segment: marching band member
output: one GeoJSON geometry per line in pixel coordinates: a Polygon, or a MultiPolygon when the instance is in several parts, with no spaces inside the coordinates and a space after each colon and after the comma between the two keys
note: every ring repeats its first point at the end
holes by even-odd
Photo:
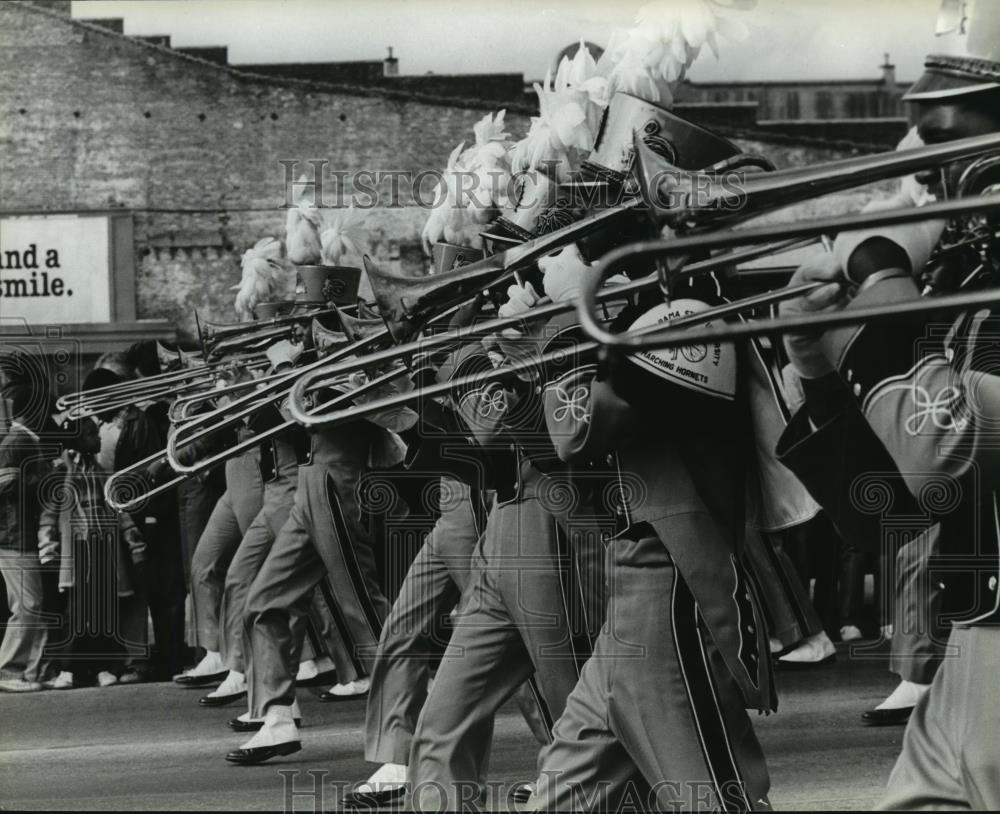
{"type": "MultiPolygon", "coordinates": [[[[388,804],[405,794],[413,735],[427,694],[431,668],[441,657],[450,635],[449,617],[469,583],[474,549],[483,532],[490,498],[490,467],[450,405],[422,403],[418,408],[421,422],[405,435],[408,446],[406,465],[410,471],[444,471],[440,478],[440,516],[411,564],[385,624],[374,663],[366,715],[365,758],[382,766],[346,798],[344,804],[362,807],[388,804]]],[[[537,687],[531,681],[516,690],[516,699],[529,726],[541,744],[548,743],[549,732],[540,712],[537,687]]],[[[451,244],[436,243],[434,254],[439,273],[462,264],[455,257],[469,252],[451,244]]],[[[450,327],[462,324],[459,317],[450,327]]]]}
{"type": "Polygon", "coordinates": [[[385,449],[398,450],[389,433],[405,429],[415,421],[416,415],[405,411],[387,417],[388,428],[369,420],[311,432],[310,461],[298,468],[298,483],[293,507],[247,593],[244,618],[251,718],[265,720],[261,729],[242,747],[225,755],[227,760],[248,765],[302,749],[293,713],[295,668],[299,654],[293,646],[292,618],[305,615],[315,586],[324,578],[329,581],[335,619],[350,653],[357,679],[370,676],[372,662],[388,607],[378,578],[372,530],[364,525],[356,489],[361,476],[385,449]]]}
{"type": "MultiPolygon", "coordinates": [[[[205,649],[205,655],[196,666],[173,678],[181,686],[200,687],[230,678],[222,654],[224,638],[220,618],[223,592],[227,569],[250,525],[262,508],[264,489],[261,473],[261,450],[254,446],[241,455],[227,460],[224,468],[226,489],[216,503],[194,551],[191,561],[191,591],[193,611],[197,627],[197,645],[205,649]]],[[[218,689],[199,700],[202,705],[215,706],[222,697],[229,701],[232,695],[240,696],[245,690],[245,684],[234,679],[222,694],[218,689]]],[[[227,434],[229,439],[217,439],[220,446],[244,440],[253,433],[245,426],[227,434]]],[[[223,378],[221,382],[234,384],[243,379],[238,373],[234,381],[223,378]]]]}
{"type": "MultiPolygon", "coordinates": [[[[781,456],[843,528],[877,526],[880,518],[848,498],[844,489],[859,476],[877,474],[887,491],[914,501],[936,527],[940,557],[930,561],[948,565],[934,577],[943,587],[943,610],[953,622],[949,642],[954,657],[945,658],[927,693],[916,702],[882,806],[888,809],[951,808],[991,809],[1000,806],[1000,766],[995,746],[1000,717],[992,692],[999,652],[997,491],[1000,472],[990,436],[1000,416],[1000,382],[993,352],[999,324],[993,311],[962,315],[945,328],[923,320],[786,337],[786,348],[803,381],[807,400],[778,447],[781,456]],[[893,480],[886,475],[885,458],[898,472],[893,480]]],[[[946,5],[939,30],[959,47],[958,53],[929,55],[924,74],[905,98],[915,104],[918,132],[927,144],[1000,131],[1000,20],[996,2],[962,3],[963,20],[945,20],[952,4],[946,5]]],[[[839,237],[833,256],[802,265],[791,282],[818,281],[828,283],[813,294],[782,306],[785,313],[802,314],[915,299],[931,248],[938,242],[943,225],[925,222],[839,237]]],[[[960,283],[984,260],[986,269],[997,267],[996,246],[992,241],[970,260],[959,251],[942,253],[932,285],[939,289],[960,283]]],[[[937,197],[954,195],[967,162],[947,166],[938,179],[930,173],[920,177],[937,197]]],[[[996,285],[989,274],[980,282],[972,273],[972,285],[996,285]]]]}
{"type": "MultiPolygon", "coordinates": [[[[554,731],[554,742],[543,755],[533,807],[548,810],[575,809],[585,804],[613,810],[630,800],[639,807],[752,809],[767,807],[768,776],[763,757],[744,707],[770,711],[775,705],[768,665],[767,633],[754,588],[743,569],[740,553],[749,423],[743,412],[735,348],[690,348],[685,369],[698,371],[702,385],[683,378],[667,354],[643,353],[634,361],[629,357],[607,378],[592,364],[569,363],[545,389],[546,421],[562,460],[581,463],[613,455],[621,472],[645,487],[624,492],[628,525],[609,544],[609,619],[554,731]]],[[[555,302],[573,299],[588,269],[573,246],[545,263],[545,292],[555,302]]],[[[704,307],[686,299],[645,311],[633,325],[652,324],[667,310],[704,307]]],[[[576,338],[573,318],[555,319],[559,339],[576,338]]]]}
{"type": "MultiPolygon", "coordinates": [[[[718,808],[744,810],[767,807],[768,773],[745,708],[771,711],[776,705],[769,669],[768,635],[754,582],[743,569],[744,508],[747,480],[757,465],[747,393],[747,366],[756,362],[726,345],[636,354],[603,370],[593,363],[575,360],[571,349],[580,337],[574,314],[553,319],[545,333],[551,349],[567,347],[566,361],[549,376],[544,395],[546,425],[560,458],[573,465],[609,460],[629,487],[621,490],[625,523],[608,548],[608,616],[593,653],[553,730],[554,741],[543,753],[532,808],[558,811],[592,805],[612,811],[630,802],[641,808],[718,808]]],[[[630,122],[629,133],[642,134],[647,145],[682,169],[699,169],[738,153],[736,146],[651,104],[645,113],[658,123],[651,129],[640,119],[630,122]]],[[[692,281],[675,302],[655,304],[643,300],[613,317],[615,325],[647,326],[672,314],[701,309],[720,293],[716,278],[692,281]]],[[[545,294],[554,302],[572,302],[592,271],[575,245],[541,261],[545,294]]],[[[623,170],[630,173],[633,155],[627,150],[623,170]]]]}
{"type": "MultiPolygon", "coordinates": [[[[571,473],[559,462],[545,433],[534,380],[510,387],[491,384],[456,394],[460,414],[479,444],[490,452],[497,495],[472,559],[472,570],[449,642],[414,731],[409,763],[414,809],[455,810],[471,788],[480,794],[484,785],[495,713],[533,673],[545,706],[547,726],[559,716],[587,658],[604,616],[603,533],[613,526],[612,512],[602,510],[594,496],[603,496],[607,480],[600,471],[571,473]]],[[[456,376],[493,369],[493,362],[485,349],[470,345],[457,353],[453,369],[456,376]]],[[[505,357],[517,359],[524,352],[515,336],[510,342],[501,337],[499,349],[505,357]]],[[[521,308],[514,302],[501,315],[521,308]]]]}
{"type": "MultiPolygon", "coordinates": [[[[299,467],[309,462],[310,448],[308,434],[300,427],[292,427],[260,445],[259,473],[264,485],[262,506],[244,535],[226,571],[220,614],[220,624],[224,632],[222,658],[231,675],[245,686],[245,676],[248,670],[248,651],[245,640],[244,615],[248,591],[287,520],[294,504],[299,467]]],[[[333,660],[339,676],[354,675],[349,652],[337,630],[327,603],[316,586],[305,617],[295,613],[290,620],[294,650],[302,650],[296,682],[301,680],[303,664],[311,658],[326,659],[321,653],[325,650],[333,660]]],[[[276,404],[264,404],[251,418],[250,427],[257,435],[284,421],[276,404]]],[[[248,711],[229,721],[228,726],[235,731],[256,731],[262,727],[264,720],[248,711]]],[[[281,366],[273,369],[276,373],[284,370],[284,360],[294,356],[296,351],[280,341],[270,352],[281,366]]],[[[296,702],[292,707],[293,719],[298,726],[301,716],[296,702]]]]}

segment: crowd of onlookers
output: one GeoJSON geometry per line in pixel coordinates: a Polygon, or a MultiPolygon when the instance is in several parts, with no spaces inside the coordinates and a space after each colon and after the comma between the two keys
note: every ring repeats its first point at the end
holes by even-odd
{"type": "MultiPolygon", "coordinates": [[[[172,492],[154,500],[132,515],[113,512],[104,499],[104,484],[109,474],[164,447],[168,420],[158,405],[135,404],[67,422],[58,415],[46,358],[17,351],[0,354],[0,567],[6,588],[7,620],[0,652],[0,691],[18,692],[161,680],[181,670],[189,655],[184,646],[185,556],[177,500],[172,492]],[[156,647],[150,647],[150,619],[156,647]]],[[[83,389],[109,386],[138,374],[135,352],[103,356],[81,384],[83,389]]]]}

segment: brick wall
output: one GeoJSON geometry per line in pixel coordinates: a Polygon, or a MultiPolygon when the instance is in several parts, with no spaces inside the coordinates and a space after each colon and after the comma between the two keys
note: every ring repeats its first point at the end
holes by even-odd
{"type": "MultiPolygon", "coordinates": [[[[484,110],[415,102],[398,95],[356,95],[305,82],[247,78],[227,68],[195,60],[149,43],[82,25],[23,3],[5,2],[0,3],[0,171],[4,183],[0,211],[125,209],[134,211],[138,317],[171,319],[183,338],[193,336],[195,309],[209,320],[232,320],[232,292],[228,289],[239,280],[239,259],[245,249],[264,235],[284,236],[284,160],[326,159],[329,171],[396,170],[412,173],[441,168],[457,141],[471,139],[471,127],[484,110]]],[[[385,264],[397,257],[412,258],[426,212],[416,206],[404,185],[397,207],[371,210],[372,254],[385,264]]],[[[746,147],[769,155],[781,167],[827,159],[837,153],[811,147],[753,142],[746,147]]],[[[507,116],[512,133],[520,136],[527,128],[527,117],[507,116]]]]}

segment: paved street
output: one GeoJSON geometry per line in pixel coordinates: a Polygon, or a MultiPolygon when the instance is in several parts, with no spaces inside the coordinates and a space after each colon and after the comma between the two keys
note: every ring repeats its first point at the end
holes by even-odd
{"type": "MultiPolygon", "coordinates": [[[[235,767],[223,761],[223,754],[246,739],[226,729],[225,721],[243,711],[239,708],[203,709],[196,705],[200,692],[161,684],[0,697],[0,803],[4,809],[281,809],[285,804],[285,781],[278,771],[297,770],[296,791],[312,787],[308,771],[323,772],[325,808],[336,809],[335,784],[363,780],[370,768],[362,760],[363,702],[332,705],[319,703],[316,689],[303,692],[303,752],[256,767],[235,767]]],[[[858,713],[883,697],[894,686],[883,659],[851,659],[842,648],[837,663],[808,673],[779,674],[780,711],[776,715],[754,718],[772,772],[772,802],[775,809],[870,808],[877,800],[901,744],[902,728],[872,729],[861,726],[858,713]]],[[[536,750],[515,708],[506,708],[498,720],[490,780],[507,782],[531,778],[536,750]]],[[[315,797],[298,796],[295,810],[314,811],[315,797]]]]}

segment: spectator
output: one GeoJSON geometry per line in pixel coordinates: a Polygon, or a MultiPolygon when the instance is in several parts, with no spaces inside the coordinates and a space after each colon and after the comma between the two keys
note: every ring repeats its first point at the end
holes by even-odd
{"type": "Polygon", "coordinates": [[[38,436],[48,416],[48,383],[41,360],[22,354],[4,357],[0,395],[0,568],[5,586],[10,613],[0,650],[0,692],[26,692],[42,690],[48,667],[44,653],[48,634],[48,625],[44,610],[42,567],[36,537],[41,507],[41,487],[50,465],[38,436]]]}

